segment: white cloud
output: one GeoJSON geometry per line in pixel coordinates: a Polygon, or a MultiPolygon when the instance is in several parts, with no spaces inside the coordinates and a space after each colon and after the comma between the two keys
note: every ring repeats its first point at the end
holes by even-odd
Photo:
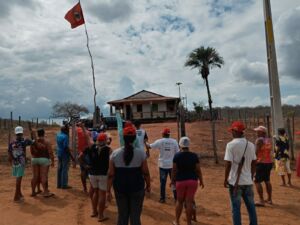
{"type": "MultiPolygon", "coordinates": [[[[215,47],[226,62],[222,69],[213,69],[209,77],[214,106],[269,104],[269,94],[267,76],[263,10],[262,1],[254,0],[220,0],[216,1],[202,0],[126,0],[81,1],[89,34],[91,51],[94,57],[97,92],[97,103],[108,112],[104,106],[107,101],[125,97],[143,89],[169,96],[178,96],[178,90],[175,82],[182,81],[182,94],[187,94],[189,103],[202,101],[207,102],[206,87],[196,70],[191,70],[183,66],[188,53],[201,45],[215,47]]],[[[10,108],[1,107],[0,116],[7,116],[12,109],[24,117],[41,116],[47,117],[51,112],[51,104],[60,101],[71,101],[86,105],[93,110],[93,91],[90,61],[86,47],[86,39],[83,26],[71,30],[69,23],[64,20],[64,14],[77,2],[72,0],[53,1],[49,0],[26,0],[22,6],[16,4],[17,0],[7,1],[0,0],[0,10],[6,8],[8,13],[0,14],[0,23],[2,31],[0,35],[0,84],[1,91],[0,106],[9,102],[10,108]],[[47,107],[38,107],[42,103],[48,103],[47,107]],[[23,101],[30,96],[29,100],[23,101]]],[[[298,61],[299,49],[299,0],[272,1],[273,16],[277,49],[278,64],[283,98],[290,96],[297,95],[300,82],[299,78],[300,70],[298,61]]]]}

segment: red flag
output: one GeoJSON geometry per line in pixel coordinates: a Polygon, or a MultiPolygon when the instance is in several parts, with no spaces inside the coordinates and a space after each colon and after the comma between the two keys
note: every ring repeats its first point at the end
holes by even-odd
{"type": "Polygon", "coordinates": [[[72,29],[85,23],[82,10],[80,3],[77,3],[74,7],[67,12],[64,18],[69,22],[70,22],[71,26],[72,29]]]}

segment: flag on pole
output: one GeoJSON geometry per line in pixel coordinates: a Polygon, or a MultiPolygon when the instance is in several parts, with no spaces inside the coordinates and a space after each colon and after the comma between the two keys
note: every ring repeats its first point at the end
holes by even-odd
{"type": "Polygon", "coordinates": [[[71,24],[71,28],[73,29],[85,23],[83,14],[81,6],[79,1],[72,9],[71,9],[67,12],[64,18],[71,24]]]}

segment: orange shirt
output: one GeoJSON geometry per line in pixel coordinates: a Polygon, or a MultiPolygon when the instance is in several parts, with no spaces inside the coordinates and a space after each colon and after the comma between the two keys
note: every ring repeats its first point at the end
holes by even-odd
{"type": "MultiPolygon", "coordinates": [[[[88,144],[83,132],[82,128],[81,127],[77,127],[76,129],[77,133],[77,142],[78,152],[79,154],[83,152],[88,146],[88,144]]],[[[90,132],[88,131],[86,131],[88,134],[90,137],[90,132]]]]}
{"type": "Polygon", "coordinates": [[[263,143],[260,149],[258,150],[257,151],[257,162],[260,163],[272,163],[271,150],[272,152],[272,143],[270,138],[260,138],[256,140],[259,141],[261,140],[263,143]]]}

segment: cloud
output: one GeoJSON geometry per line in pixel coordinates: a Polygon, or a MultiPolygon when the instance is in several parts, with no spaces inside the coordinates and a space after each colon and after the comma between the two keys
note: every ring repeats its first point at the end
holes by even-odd
{"type": "Polygon", "coordinates": [[[36,103],[40,103],[45,104],[43,103],[47,104],[51,103],[51,100],[46,97],[42,96],[41,96],[37,98],[36,103]]]}
{"type": "Polygon", "coordinates": [[[23,1],[17,0],[8,0],[10,1],[1,0],[0,3],[0,20],[4,18],[5,18],[11,14],[12,10],[16,7],[20,7],[30,9],[34,9],[37,5],[36,1],[34,0],[21,0],[23,1]]]}
{"type": "Polygon", "coordinates": [[[278,50],[279,48],[279,54],[281,54],[280,64],[279,65],[283,67],[280,71],[283,76],[291,77],[297,80],[300,80],[300,63],[299,65],[300,51],[300,7],[292,9],[285,13],[280,17],[278,22],[276,25],[278,29],[279,35],[280,44],[278,50]]]}
{"type": "Polygon", "coordinates": [[[91,3],[87,8],[90,13],[101,21],[109,23],[116,21],[120,21],[120,22],[128,19],[132,13],[133,10],[132,5],[130,0],[113,0],[105,2],[100,2],[95,0],[91,2],[91,3]]]}
{"type": "Polygon", "coordinates": [[[235,77],[236,77],[238,81],[245,82],[252,84],[268,84],[268,75],[267,66],[265,63],[259,62],[248,62],[247,60],[243,59],[242,59],[233,64],[232,68],[232,72],[235,77]]]}
{"type": "MultiPolygon", "coordinates": [[[[144,89],[168,96],[178,96],[178,87],[174,84],[180,80],[182,95],[188,95],[188,106],[192,102],[207,101],[206,87],[197,72],[183,66],[188,54],[194,49],[203,45],[216,48],[225,61],[225,65],[220,69],[212,69],[209,80],[214,106],[248,105],[269,104],[269,98],[267,64],[262,1],[230,0],[209,1],[205,0],[194,1],[178,0],[92,0],[82,2],[85,17],[90,39],[90,47],[94,59],[97,94],[97,102],[104,114],[108,113],[106,102],[128,96],[144,89]]],[[[13,0],[0,2],[0,24],[2,32],[0,34],[0,117],[8,117],[11,110],[17,115],[24,117],[49,117],[52,103],[70,101],[87,106],[93,112],[93,87],[90,60],[86,47],[86,39],[83,25],[73,30],[64,18],[65,13],[75,4],[74,0],[57,1],[31,0],[18,1],[13,0]]],[[[278,64],[283,99],[298,94],[300,82],[297,75],[300,71],[298,62],[299,54],[299,12],[298,8],[300,4],[298,0],[272,1],[273,18],[277,50],[278,64]]]]}

